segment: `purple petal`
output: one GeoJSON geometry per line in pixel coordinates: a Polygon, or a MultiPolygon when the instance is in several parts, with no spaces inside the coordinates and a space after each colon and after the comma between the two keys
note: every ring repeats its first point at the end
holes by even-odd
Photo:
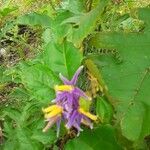
{"type": "Polygon", "coordinates": [[[82,115],[79,114],[77,119],[77,123],[80,125],[82,119],[82,115]]]}
{"type": "Polygon", "coordinates": [[[73,109],[72,106],[71,106],[66,103],[66,104],[63,105],[65,111],[67,111],[67,113],[70,113],[72,110],[73,109]]]}
{"type": "Polygon", "coordinates": [[[72,93],[78,95],[76,96],[82,97],[88,100],[90,100],[90,97],[89,97],[80,89],[76,87],[76,89],[75,87],[72,93]]]}
{"type": "Polygon", "coordinates": [[[63,112],[63,118],[64,120],[69,118],[70,114],[67,112],[63,112]]]}
{"type": "Polygon", "coordinates": [[[74,122],[78,115],[77,111],[75,111],[77,110],[73,111],[72,115],[71,115],[69,120],[66,126],[69,128],[71,128],[74,123],[74,122]]]}
{"type": "Polygon", "coordinates": [[[77,83],[78,77],[83,68],[83,66],[80,66],[76,72],[75,73],[71,81],[70,82],[71,85],[75,85],[77,83]]]}
{"type": "Polygon", "coordinates": [[[61,122],[61,118],[59,118],[56,123],[57,125],[57,137],[59,137],[60,127],[61,122]]]}
{"type": "Polygon", "coordinates": [[[68,93],[67,96],[68,103],[71,105],[73,105],[73,100],[74,102],[73,95],[70,93],[68,93]]]}
{"type": "Polygon", "coordinates": [[[64,82],[62,83],[69,85],[70,83],[70,81],[60,73],[59,75],[60,79],[64,82]]]}
{"type": "Polygon", "coordinates": [[[73,99],[73,107],[74,109],[78,109],[79,105],[79,101],[77,100],[79,100],[79,96],[78,96],[74,94],[73,97],[74,101],[73,99]]]}
{"type": "Polygon", "coordinates": [[[79,137],[80,131],[83,131],[83,129],[81,129],[79,124],[78,123],[74,123],[74,125],[73,125],[78,131],[77,137],[78,135],[79,137]]]}
{"type": "Polygon", "coordinates": [[[66,97],[68,93],[66,92],[57,92],[56,94],[56,98],[55,99],[56,103],[60,103],[58,104],[63,103],[66,99],[66,97]]]}

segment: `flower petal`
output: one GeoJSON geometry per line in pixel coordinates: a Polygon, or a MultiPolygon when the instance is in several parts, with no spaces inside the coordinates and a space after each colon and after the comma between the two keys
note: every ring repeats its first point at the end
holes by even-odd
{"type": "Polygon", "coordinates": [[[71,81],[70,80],[70,84],[75,85],[77,83],[78,77],[83,68],[83,66],[82,67],[81,65],[75,73],[71,81]]]}
{"type": "Polygon", "coordinates": [[[61,122],[61,118],[59,117],[56,123],[57,125],[57,137],[59,137],[60,127],[61,122]]]}
{"type": "Polygon", "coordinates": [[[43,130],[43,132],[46,132],[50,127],[51,129],[51,127],[57,120],[59,116],[56,116],[50,119],[49,120],[46,126],[43,130]]]}
{"type": "Polygon", "coordinates": [[[65,84],[69,85],[70,83],[70,81],[60,73],[59,74],[60,79],[63,81],[64,85],[65,84]]]}
{"type": "Polygon", "coordinates": [[[75,112],[74,110],[68,119],[68,123],[66,125],[67,128],[71,128],[74,123],[74,122],[78,115],[78,113],[75,109],[75,112]]]}
{"type": "Polygon", "coordinates": [[[82,130],[84,129],[80,128],[80,124],[76,123],[75,122],[73,126],[77,129],[77,132],[78,130],[77,136],[79,136],[81,131],[84,131],[82,130]]]}
{"type": "Polygon", "coordinates": [[[77,87],[75,87],[72,93],[75,94],[80,97],[83,97],[88,100],[91,100],[91,98],[86,95],[82,90],[77,87]]]}

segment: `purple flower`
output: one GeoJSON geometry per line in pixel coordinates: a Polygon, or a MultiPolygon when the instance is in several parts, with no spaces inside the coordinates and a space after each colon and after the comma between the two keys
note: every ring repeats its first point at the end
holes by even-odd
{"type": "Polygon", "coordinates": [[[62,81],[63,81],[64,85],[58,85],[60,86],[56,85],[55,87],[56,95],[56,99],[54,100],[58,101],[64,97],[68,97],[66,98],[70,99],[70,102],[74,103],[76,101],[73,101],[74,97],[77,101],[79,98],[80,97],[84,97],[85,99],[89,99],[91,98],[87,96],[82,90],[77,87],[76,86],[77,80],[79,75],[83,68],[83,66],[80,66],[76,72],[70,82],[67,78],[65,78],[60,72],[59,76],[62,81]]]}
{"type": "Polygon", "coordinates": [[[48,108],[43,109],[43,111],[45,114],[46,121],[48,121],[47,125],[46,126],[43,130],[43,132],[45,132],[55,123],[57,123],[57,138],[59,134],[60,125],[62,116],[63,108],[61,106],[57,105],[51,105],[53,106],[49,106],[48,108]]]}
{"type": "Polygon", "coordinates": [[[93,121],[97,120],[97,116],[91,114],[90,112],[86,111],[80,106],[79,101],[80,97],[81,97],[86,100],[91,100],[91,98],[86,95],[82,90],[77,87],[76,86],[77,80],[79,75],[83,68],[83,66],[81,66],[76,72],[73,77],[70,81],[66,78],[60,74],[59,75],[64,84],[62,85],[56,85],[55,88],[56,94],[56,98],[51,102],[55,103],[55,104],[45,109],[43,109],[43,112],[46,113],[45,118],[47,119],[48,123],[46,127],[45,127],[43,131],[45,131],[49,128],[56,122],[57,124],[57,137],[59,133],[60,123],[62,119],[66,124],[67,129],[74,127],[78,130],[78,132],[79,134],[81,130],[82,132],[81,126],[80,128],[81,124],[82,123],[92,128],[93,124],[92,123],[92,119],[93,121]]]}
{"type": "Polygon", "coordinates": [[[92,130],[93,126],[92,120],[95,121],[97,120],[97,116],[94,115],[89,112],[84,110],[84,109],[79,106],[80,107],[76,110],[73,110],[70,114],[69,118],[68,116],[68,121],[66,125],[66,126],[69,130],[71,127],[75,127],[78,131],[78,133],[81,133],[79,132],[83,130],[80,128],[81,123],[88,126],[89,126],[92,130]]]}

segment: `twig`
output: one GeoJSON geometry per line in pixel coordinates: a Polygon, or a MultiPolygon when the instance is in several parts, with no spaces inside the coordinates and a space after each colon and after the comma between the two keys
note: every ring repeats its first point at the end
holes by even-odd
{"type": "Polygon", "coordinates": [[[0,144],[4,143],[3,142],[3,135],[1,125],[0,126],[0,144]]]}
{"type": "Polygon", "coordinates": [[[59,150],[64,150],[64,145],[71,139],[75,138],[77,134],[77,130],[75,128],[71,128],[73,129],[70,129],[69,133],[68,133],[61,137],[53,144],[51,146],[49,149],[49,150],[53,150],[54,146],[56,145],[57,146],[59,150]]]}

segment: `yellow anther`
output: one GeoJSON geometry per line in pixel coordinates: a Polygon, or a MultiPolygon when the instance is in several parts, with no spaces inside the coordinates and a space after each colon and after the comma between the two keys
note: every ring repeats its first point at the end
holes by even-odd
{"type": "Polygon", "coordinates": [[[60,115],[61,114],[63,110],[62,107],[58,106],[56,108],[55,106],[55,110],[54,108],[51,112],[45,114],[45,118],[48,118],[46,119],[53,117],[57,115],[60,115]]]}
{"type": "Polygon", "coordinates": [[[54,110],[54,109],[58,107],[58,105],[53,105],[48,107],[44,109],[41,110],[45,113],[47,113],[54,110]]]}
{"type": "Polygon", "coordinates": [[[57,91],[68,91],[68,92],[73,90],[74,87],[71,85],[58,85],[60,86],[57,85],[53,88],[57,91]]]}
{"type": "Polygon", "coordinates": [[[89,112],[84,111],[82,108],[78,108],[80,109],[78,111],[82,114],[86,116],[92,120],[96,121],[97,120],[97,116],[92,114],[89,112]]]}

